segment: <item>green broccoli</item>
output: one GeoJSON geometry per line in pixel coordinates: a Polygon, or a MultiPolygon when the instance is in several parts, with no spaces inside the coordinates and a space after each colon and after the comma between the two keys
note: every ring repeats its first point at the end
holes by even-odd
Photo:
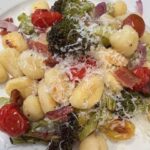
{"type": "Polygon", "coordinates": [[[24,33],[28,35],[32,35],[30,34],[34,33],[34,27],[31,22],[31,18],[24,13],[22,13],[19,17],[18,15],[18,19],[20,22],[20,30],[24,33]]]}
{"type": "Polygon", "coordinates": [[[82,37],[78,31],[77,30],[78,26],[78,22],[72,19],[66,18],[64,18],[61,22],[53,26],[50,31],[49,31],[47,35],[47,39],[49,44],[49,50],[54,53],[63,54],[70,52],[71,53],[83,53],[87,50],[88,50],[90,45],[89,44],[86,38],[82,37]]]}

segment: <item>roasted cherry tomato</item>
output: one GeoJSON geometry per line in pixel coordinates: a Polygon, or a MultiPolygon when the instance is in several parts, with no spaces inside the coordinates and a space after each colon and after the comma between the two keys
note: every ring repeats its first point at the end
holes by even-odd
{"type": "Polygon", "coordinates": [[[13,137],[15,137],[23,135],[29,128],[29,123],[27,119],[21,112],[18,106],[17,105],[10,103],[12,104],[8,104],[4,106],[0,109],[0,130],[7,133],[8,134],[13,137]]]}
{"type": "Polygon", "coordinates": [[[62,15],[58,12],[55,12],[42,9],[38,9],[32,14],[31,18],[32,20],[32,24],[37,27],[42,28],[47,28],[58,22],[62,19],[62,15]]]}
{"type": "Polygon", "coordinates": [[[71,78],[69,75],[70,80],[73,81],[78,81],[78,80],[83,78],[84,77],[86,73],[86,69],[83,67],[79,69],[76,67],[72,67],[70,70],[71,74],[71,78]]]}
{"type": "Polygon", "coordinates": [[[141,19],[143,18],[136,14],[132,14],[130,15],[123,21],[123,25],[129,25],[133,27],[137,32],[139,35],[140,38],[143,34],[145,30],[145,23],[143,19],[141,19]]]}
{"type": "Polygon", "coordinates": [[[140,84],[138,84],[134,86],[134,90],[141,92],[145,94],[150,94],[150,69],[146,67],[141,67],[136,69],[132,72],[137,76],[137,77],[141,79],[141,80],[140,84]]]}

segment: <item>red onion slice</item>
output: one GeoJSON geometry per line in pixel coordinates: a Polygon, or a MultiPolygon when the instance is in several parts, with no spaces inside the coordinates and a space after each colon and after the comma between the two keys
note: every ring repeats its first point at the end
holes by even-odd
{"type": "Polygon", "coordinates": [[[137,0],[136,3],[136,8],[138,13],[142,15],[143,15],[143,5],[142,0],[137,0]]]}
{"type": "Polygon", "coordinates": [[[95,8],[95,17],[97,18],[101,16],[107,12],[107,6],[105,2],[102,2],[98,4],[95,8]]]}
{"type": "Polygon", "coordinates": [[[7,21],[1,20],[0,21],[0,28],[5,29],[9,32],[16,31],[18,30],[17,26],[16,26],[12,23],[7,21]]]}

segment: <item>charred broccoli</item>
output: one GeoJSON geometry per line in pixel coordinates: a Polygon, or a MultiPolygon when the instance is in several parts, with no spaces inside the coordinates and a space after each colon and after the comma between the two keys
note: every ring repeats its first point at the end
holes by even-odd
{"type": "Polygon", "coordinates": [[[87,39],[81,36],[79,32],[77,30],[78,22],[75,21],[75,20],[67,18],[64,18],[61,22],[53,26],[50,31],[49,31],[47,35],[47,39],[49,44],[49,50],[54,53],[63,54],[70,52],[71,53],[83,53],[87,50],[89,49],[90,43],[88,43],[87,39]]]}
{"type": "Polygon", "coordinates": [[[59,134],[60,134],[61,139],[52,141],[51,142],[49,146],[48,150],[72,150],[74,142],[77,140],[78,140],[78,134],[79,126],[78,121],[74,115],[72,114],[71,113],[68,121],[57,124],[56,126],[58,133],[59,134]]]}

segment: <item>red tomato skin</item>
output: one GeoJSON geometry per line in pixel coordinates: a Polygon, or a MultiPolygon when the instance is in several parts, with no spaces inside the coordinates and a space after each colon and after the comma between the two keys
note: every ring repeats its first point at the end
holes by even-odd
{"type": "Polygon", "coordinates": [[[0,109],[0,130],[7,133],[8,134],[13,137],[17,137],[22,135],[27,132],[27,131],[29,128],[29,122],[27,118],[21,113],[19,107],[16,105],[12,103],[11,104],[7,104],[0,109]]]}
{"type": "Polygon", "coordinates": [[[37,9],[31,16],[32,24],[37,27],[42,28],[47,28],[58,22],[62,19],[62,15],[58,12],[54,12],[42,9],[37,9]]]}
{"type": "Polygon", "coordinates": [[[142,67],[135,69],[133,72],[137,77],[141,79],[141,83],[137,85],[134,86],[134,90],[137,91],[141,92],[145,94],[150,94],[150,85],[149,87],[150,83],[150,69],[146,67],[142,67]]]}
{"type": "Polygon", "coordinates": [[[72,67],[70,70],[73,77],[74,78],[69,80],[75,81],[81,79],[85,76],[86,72],[86,69],[84,67],[80,69],[79,69],[76,67],[72,67]]]}
{"type": "Polygon", "coordinates": [[[143,18],[136,14],[132,14],[130,15],[123,21],[123,25],[129,25],[133,27],[137,32],[139,35],[140,38],[143,34],[145,30],[145,23],[143,19],[143,18]]]}

